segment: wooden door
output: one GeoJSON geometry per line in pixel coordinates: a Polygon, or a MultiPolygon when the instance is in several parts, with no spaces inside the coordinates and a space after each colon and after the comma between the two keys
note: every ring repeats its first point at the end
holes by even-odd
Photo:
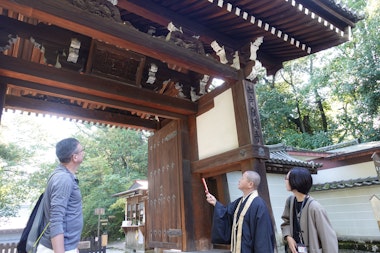
{"type": "Polygon", "coordinates": [[[147,211],[148,245],[153,248],[176,249],[182,250],[182,240],[183,235],[181,217],[181,205],[182,199],[181,195],[182,183],[181,177],[182,163],[182,156],[180,150],[180,136],[178,128],[178,122],[174,120],[153,135],[149,140],[148,168],[149,196],[147,211]]]}

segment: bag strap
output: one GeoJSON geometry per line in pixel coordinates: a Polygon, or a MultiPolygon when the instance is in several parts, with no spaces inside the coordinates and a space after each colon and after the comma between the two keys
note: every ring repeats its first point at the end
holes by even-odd
{"type": "Polygon", "coordinates": [[[35,248],[38,244],[41,238],[47,229],[50,224],[50,222],[48,222],[39,236],[35,242],[34,241],[33,247],[35,248]]]}

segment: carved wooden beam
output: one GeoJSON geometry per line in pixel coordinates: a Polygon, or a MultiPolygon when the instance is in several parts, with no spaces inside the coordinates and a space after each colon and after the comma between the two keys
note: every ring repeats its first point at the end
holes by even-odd
{"type": "Polygon", "coordinates": [[[140,114],[149,114],[169,119],[180,119],[187,117],[177,113],[167,112],[158,109],[154,109],[147,107],[143,105],[138,105],[134,104],[124,101],[120,101],[88,94],[81,93],[76,91],[63,89],[58,87],[53,87],[32,82],[28,81],[11,78],[7,78],[2,77],[0,80],[8,84],[8,87],[49,96],[52,97],[61,98],[69,100],[76,100],[86,104],[93,104],[100,105],[104,107],[113,108],[119,110],[129,111],[133,113],[140,114]]]}
{"type": "Polygon", "coordinates": [[[5,96],[7,88],[7,87],[6,83],[0,80],[0,123],[1,121],[2,113],[4,108],[5,102],[5,96]]]}
{"type": "MultiPolygon", "coordinates": [[[[230,167],[236,166],[240,163],[246,160],[253,159],[269,159],[269,151],[266,147],[258,145],[246,145],[236,149],[222,153],[222,154],[217,155],[200,160],[196,161],[192,163],[192,173],[212,174],[214,172],[219,172],[216,174],[221,174],[220,170],[224,170],[230,167]]],[[[230,171],[237,170],[235,168],[230,171]]]]}
{"type": "Polygon", "coordinates": [[[61,104],[59,104],[42,100],[38,100],[31,98],[7,95],[5,99],[5,108],[32,112],[44,114],[51,114],[67,118],[103,124],[124,127],[130,127],[138,129],[153,130],[157,130],[159,125],[157,121],[142,119],[138,117],[131,116],[115,113],[106,112],[99,110],[95,110],[85,109],[81,107],[61,104]]]}
{"type": "Polygon", "coordinates": [[[183,28],[197,36],[200,36],[200,40],[210,44],[213,40],[223,41],[224,45],[225,46],[235,50],[238,50],[237,45],[240,43],[233,39],[215,31],[208,28],[194,21],[186,19],[181,15],[169,11],[161,6],[150,0],[146,0],[142,1],[138,0],[119,0],[117,5],[124,9],[141,16],[146,18],[163,26],[167,26],[172,21],[175,25],[179,25],[183,28]]]}
{"type": "Polygon", "coordinates": [[[144,33],[138,31],[131,26],[107,20],[74,7],[67,2],[63,1],[37,0],[33,1],[25,0],[18,0],[14,1],[6,0],[0,2],[0,7],[18,12],[28,17],[34,18],[93,38],[102,41],[158,59],[163,60],[168,63],[203,74],[205,74],[231,80],[238,80],[238,74],[237,70],[227,65],[224,65],[207,56],[198,54],[186,49],[179,47],[160,38],[156,38],[144,33]]]}
{"type": "Polygon", "coordinates": [[[74,37],[78,38],[81,42],[81,47],[89,48],[90,46],[89,42],[91,41],[91,38],[82,35],[71,31],[59,28],[56,26],[49,25],[41,23],[37,25],[33,25],[28,23],[23,22],[19,20],[5,16],[0,15],[0,28],[10,33],[29,40],[32,36],[36,40],[37,44],[42,38],[44,41],[49,41],[55,44],[66,46],[70,45],[70,39],[74,37]],[[54,34],[54,36],[50,35],[54,34]]]}
{"type": "Polygon", "coordinates": [[[0,76],[18,79],[31,82],[39,83],[44,85],[82,93],[113,100],[129,103],[147,113],[158,112],[162,115],[173,113],[180,115],[194,115],[197,111],[197,105],[191,101],[159,94],[149,90],[143,89],[120,82],[87,75],[34,63],[7,56],[0,55],[0,76]]]}

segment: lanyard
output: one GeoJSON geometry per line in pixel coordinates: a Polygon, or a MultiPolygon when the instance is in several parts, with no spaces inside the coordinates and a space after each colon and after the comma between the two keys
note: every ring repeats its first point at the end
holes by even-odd
{"type": "Polygon", "coordinates": [[[304,199],[301,206],[299,213],[297,209],[298,208],[295,208],[297,220],[298,230],[300,242],[303,244],[304,242],[303,243],[302,233],[300,225],[300,220],[303,209],[309,197],[307,194],[304,199]]]}

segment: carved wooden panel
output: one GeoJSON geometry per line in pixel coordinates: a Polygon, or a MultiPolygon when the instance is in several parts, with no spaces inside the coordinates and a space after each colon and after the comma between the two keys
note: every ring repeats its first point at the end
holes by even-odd
{"type": "Polygon", "coordinates": [[[183,226],[181,224],[181,214],[184,210],[181,210],[181,187],[180,172],[181,156],[178,147],[178,140],[180,136],[178,132],[178,122],[172,121],[149,139],[149,163],[148,167],[149,197],[147,221],[148,231],[148,243],[149,247],[172,249],[181,249],[182,245],[183,226]]]}
{"type": "MultiPolygon", "coordinates": [[[[246,101],[247,109],[249,124],[250,129],[252,138],[252,144],[255,145],[264,145],[263,136],[262,136],[260,119],[258,109],[256,98],[255,89],[255,84],[250,82],[246,81],[244,83],[245,89],[246,101]]],[[[264,155],[264,151],[263,148],[260,152],[260,155],[264,155]]]]}
{"type": "Polygon", "coordinates": [[[99,42],[95,42],[92,51],[91,73],[113,79],[126,82],[126,83],[135,85],[140,86],[141,82],[141,76],[142,72],[145,62],[145,56],[109,45],[99,42]]]}

